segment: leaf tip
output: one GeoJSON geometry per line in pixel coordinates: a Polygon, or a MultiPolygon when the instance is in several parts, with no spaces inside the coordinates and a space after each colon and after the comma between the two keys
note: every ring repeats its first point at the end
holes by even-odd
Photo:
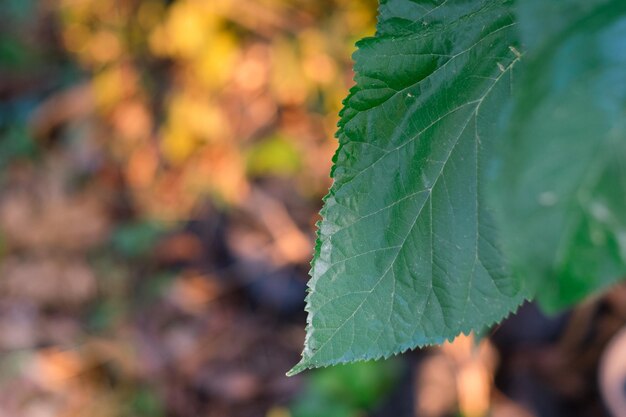
{"type": "Polygon", "coordinates": [[[296,375],[304,371],[309,368],[309,367],[305,360],[303,359],[290,370],[286,373],[286,377],[291,377],[296,375]]]}

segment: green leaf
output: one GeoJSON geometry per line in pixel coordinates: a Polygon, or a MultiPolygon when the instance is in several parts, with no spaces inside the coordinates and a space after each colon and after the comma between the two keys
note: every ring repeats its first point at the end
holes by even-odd
{"type": "Polygon", "coordinates": [[[252,145],[248,151],[246,157],[247,173],[252,176],[262,176],[267,175],[286,176],[293,175],[300,170],[302,163],[299,151],[293,145],[294,141],[279,135],[266,138],[252,145]]]}
{"type": "Polygon", "coordinates": [[[404,367],[402,362],[390,360],[385,362],[363,362],[319,370],[307,375],[306,384],[290,408],[291,414],[295,417],[352,417],[362,416],[374,409],[383,401],[394,388],[402,376],[404,367]]]}
{"type": "MultiPolygon", "coordinates": [[[[605,1],[570,0],[557,2],[526,0],[526,7],[533,7],[535,15],[561,15],[557,25],[560,29],[535,27],[533,35],[537,40],[537,49],[525,57],[526,72],[514,104],[508,130],[499,149],[501,154],[495,171],[494,200],[499,208],[501,231],[512,265],[518,276],[531,284],[542,307],[550,312],[561,309],[626,275],[626,117],[626,4],[623,0],[605,1]]],[[[532,27],[523,20],[531,14],[520,13],[522,28],[532,27]]]]}
{"type": "Polygon", "coordinates": [[[521,0],[516,3],[516,13],[520,27],[522,43],[529,49],[534,50],[541,47],[546,40],[568,28],[573,22],[580,19],[602,4],[612,0],[565,0],[553,1],[531,0],[521,0]]]}
{"type": "Polygon", "coordinates": [[[514,69],[519,59],[511,1],[499,0],[432,1],[420,0],[382,0],[377,36],[360,41],[355,56],[356,85],[345,102],[338,133],[339,145],[332,174],[334,182],[323,207],[307,300],[308,326],[302,361],[289,372],[293,375],[307,368],[385,357],[419,346],[436,344],[500,320],[520,304],[525,296],[520,284],[512,279],[503,260],[490,209],[484,199],[483,172],[495,138],[497,114],[510,95],[514,69]]]}

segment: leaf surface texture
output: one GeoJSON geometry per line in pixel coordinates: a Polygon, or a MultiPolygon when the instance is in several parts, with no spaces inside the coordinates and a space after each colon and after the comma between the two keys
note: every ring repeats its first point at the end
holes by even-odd
{"type": "Polygon", "coordinates": [[[517,30],[510,1],[498,0],[447,1],[389,0],[381,2],[377,35],[360,41],[355,56],[356,85],[345,101],[338,132],[339,147],[334,159],[333,185],[324,202],[307,298],[308,324],[302,360],[289,374],[308,368],[385,357],[419,346],[436,344],[501,320],[523,301],[526,291],[511,275],[504,261],[492,211],[486,201],[483,180],[497,133],[498,114],[510,97],[520,56],[517,45],[517,30]]]}

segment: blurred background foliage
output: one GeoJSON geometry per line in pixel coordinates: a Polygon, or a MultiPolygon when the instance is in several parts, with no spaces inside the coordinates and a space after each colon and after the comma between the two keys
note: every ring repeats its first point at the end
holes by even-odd
{"type": "Polygon", "coordinates": [[[355,40],[373,32],[376,4],[374,0],[297,1],[293,0],[5,0],[0,9],[0,414],[6,416],[357,416],[375,407],[392,387],[400,372],[397,364],[362,364],[314,374],[309,380],[285,378],[284,373],[297,359],[302,341],[304,285],[319,202],[328,187],[335,126],[342,99],[352,81],[350,57],[355,40]]]}
{"type": "Polygon", "coordinates": [[[470,338],[390,361],[329,368],[288,379],[283,374],[298,360],[304,336],[303,301],[317,213],[328,186],[337,115],[352,80],[350,57],[357,39],[374,33],[376,0],[3,0],[0,9],[0,417],[212,416],[217,417],[508,416],[603,415],[592,380],[603,346],[626,320],[626,290],[623,286],[575,315],[547,319],[528,305],[513,323],[475,349],[470,338]],[[593,338],[586,332],[593,322],[593,338]]]}
{"type": "Polygon", "coordinates": [[[305,196],[319,195],[327,186],[328,161],[334,146],[331,142],[341,101],[350,82],[349,59],[354,41],[372,31],[376,4],[370,0],[297,1],[279,0],[272,1],[188,0],[174,2],[105,0],[101,1],[63,0],[52,5],[60,45],[88,79],[84,80],[85,105],[76,110],[96,114],[102,123],[108,156],[121,166],[135,205],[148,216],[169,220],[188,217],[200,200],[209,197],[220,204],[237,205],[246,199],[252,181],[268,176],[291,176],[297,183],[297,191],[305,196]]]}

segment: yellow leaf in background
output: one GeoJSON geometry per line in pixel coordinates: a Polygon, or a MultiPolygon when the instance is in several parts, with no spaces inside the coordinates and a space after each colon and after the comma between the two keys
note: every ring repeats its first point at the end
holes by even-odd
{"type": "MultiPolygon", "coordinates": [[[[65,20],[80,21],[85,22],[93,13],[93,0],[61,0],[59,6],[63,16],[65,20]]],[[[102,3],[106,3],[103,0],[102,3]]]]}
{"type": "Polygon", "coordinates": [[[196,148],[196,141],[192,133],[186,128],[181,125],[177,125],[175,128],[168,126],[163,129],[161,136],[162,138],[160,143],[163,156],[173,165],[178,165],[185,161],[192,154],[196,148]]]}
{"type": "Polygon", "coordinates": [[[116,33],[112,31],[101,30],[94,34],[87,44],[89,61],[99,64],[116,61],[120,56],[123,50],[123,47],[116,33]]]}
{"type": "Polygon", "coordinates": [[[300,63],[300,59],[296,51],[296,45],[285,38],[275,39],[273,44],[272,55],[272,64],[273,74],[271,86],[274,94],[278,102],[291,105],[295,105],[302,104],[306,99],[312,84],[303,73],[300,63]]]}
{"type": "Polygon", "coordinates": [[[139,24],[143,30],[150,30],[156,26],[162,20],[165,13],[165,6],[162,1],[156,0],[147,0],[141,2],[138,9],[137,14],[137,20],[139,24]]]}
{"type": "Polygon", "coordinates": [[[172,97],[168,107],[166,131],[171,133],[175,136],[181,136],[175,133],[177,131],[183,131],[187,132],[183,136],[193,137],[194,144],[218,142],[223,141],[230,136],[230,128],[221,109],[211,103],[207,95],[205,95],[183,90],[172,97]]]}
{"type": "Polygon", "coordinates": [[[300,32],[298,35],[298,41],[299,47],[304,54],[316,54],[324,52],[329,50],[326,44],[324,36],[318,29],[310,28],[300,32]]]}
{"type": "Polygon", "coordinates": [[[156,56],[167,56],[170,51],[170,47],[168,43],[168,34],[166,29],[164,25],[157,25],[152,31],[149,36],[148,41],[149,46],[152,53],[156,56]]]}
{"type": "Polygon", "coordinates": [[[224,82],[228,80],[232,75],[239,48],[236,40],[232,34],[223,31],[212,33],[206,45],[197,55],[192,64],[196,75],[201,83],[208,88],[215,88],[224,87],[224,82]]]}
{"type": "Polygon", "coordinates": [[[166,55],[175,56],[183,58],[192,59],[203,50],[210,35],[215,29],[218,23],[218,18],[214,14],[204,13],[204,8],[196,2],[186,1],[182,1],[173,4],[168,10],[167,18],[163,25],[158,27],[152,35],[150,42],[153,51],[158,55],[166,55]]]}
{"type": "Polygon", "coordinates": [[[359,38],[373,34],[369,32],[375,23],[375,12],[377,9],[377,0],[363,0],[359,1],[349,0],[339,0],[340,6],[344,11],[342,14],[342,22],[348,31],[354,34],[356,33],[359,38]]]}
{"type": "Polygon", "coordinates": [[[89,28],[85,25],[80,23],[71,23],[65,27],[62,35],[65,46],[70,52],[77,54],[83,52],[87,45],[89,40],[90,32],[89,28]]]}
{"type": "Polygon", "coordinates": [[[207,142],[222,142],[231,138],[231,127],[221,108],[216,106],[207,105],[204,112],[198,112],[192,115],[190,122],[196,132],[207,142]]]}
{"type": "Polygon", "coordinates": [[[167,23],[167,29],[168,39],[175,54],[186,57],[191,57],[200,50],[205,41],[205,33],[207,29],[203,16],[199,14],[190,3],[186,2],[174,4],[170,10],[167,23]]]}
{"type": "Polygon", "coordinates": [[[108,68],[94,75],[92,81],[92,85],[97,104],[100,109],[104,111],[108,111],[115,105],[124,99],[133,95],[137,89],[137,75],[133,69],[129,67],[120,65],[108,68]]]}

